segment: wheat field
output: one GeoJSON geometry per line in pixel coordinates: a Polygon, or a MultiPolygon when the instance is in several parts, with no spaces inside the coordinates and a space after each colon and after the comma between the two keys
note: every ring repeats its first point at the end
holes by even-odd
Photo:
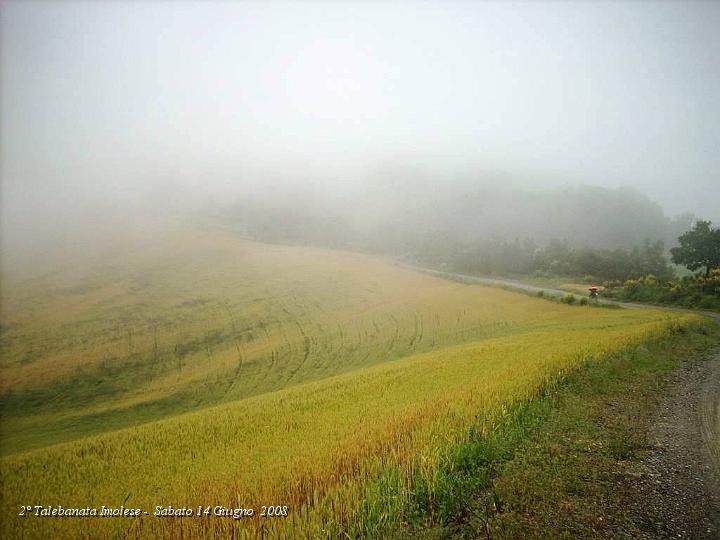
{"type": "Polygon", "coordinates": [[[418,482],[430,487],[449,454],[472,433],[487,433],[516,404],[530,399],[590,358],[603,359],[694,323],[695,316],[646,310],[616,310],[564,305],[501,290],[445,281],[358,254],[304,247],[265,245],[214,232],[192,232],[89,268],[49,274],[2,290],[2,418],[0,471],[3,497],[2,537],[181,537],[323,537],[384,535],[405,520],[418,482]],[[18,515],[23,505],[138,508],[149,515],[120,518],[80,517],[46,518],[18,515]],[[192,517],[154,517],[156,506],[195,509],[192,517]],[[254,509],[254,515],[237,518],[211,515],[216,507],[254,509]],[[285,509],[280,516],[259,516],[262,506],[285,509]]]}

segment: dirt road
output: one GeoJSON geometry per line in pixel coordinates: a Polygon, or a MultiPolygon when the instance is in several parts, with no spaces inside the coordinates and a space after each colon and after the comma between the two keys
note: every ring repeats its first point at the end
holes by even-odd
{"type": "MultiPolygon", "coordinates": [[[[466,283],[474,283],[487,285],[512,290],[517,290],[532,293],[537,293],[541,291],[547,296],[562,297],[568,294],[568,291],[531,285],[517,281],[473,276],[462,274],[440,271],[414,266],[406,266],[409,268],[431,275],[455,281],[466,283]]],[[[649,305],[628,302],[624,302],[603,298],[600,303],[615,305],[630,309],[641,309],[650,308],[665,311],[674,311],[698,313],[712,317],[720,320],[720,314],[714,312],[693,310],[677,307],[649,305]]]]}
{"type": "Polygon", "coordinates": [[[656,531],[645,538],[677,538],[720,539],[720,464],[718,460],[720,447],[719,435],[720,353],[711,360],[688,362],[670,375],[666,394],[657,412],[648,436],[649,450],[644,460],[637,464],[636,506],[632,510],[638,519],[656,531]]]}

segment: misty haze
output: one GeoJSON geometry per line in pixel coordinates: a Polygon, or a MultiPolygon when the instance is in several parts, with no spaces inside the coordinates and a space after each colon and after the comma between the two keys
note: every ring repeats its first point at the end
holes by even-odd
{"type": "Polygon", "coordinates": [[[3,538],[145,537],[233,538],[717,538],[720,533],[720,23],[720,4],[711,2],[113,2],[9,0],[0,5],[0,525],[3,538]]]}

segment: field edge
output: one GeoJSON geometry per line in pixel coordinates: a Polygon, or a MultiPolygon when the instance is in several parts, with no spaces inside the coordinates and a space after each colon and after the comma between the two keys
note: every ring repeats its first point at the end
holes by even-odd
{"type": "Polygon", "coordinates": [[[664,524],[649,514],[641,522],[632,514],[635,474],[633,466],[647,454],[649,422],[661,401],[669,374],[687,362],[703,362],[720,349],[720,323],[703,320],[608,358],[592,359],[563,378],[542,390],[536,399],[515,405],[490,436],[473,438],[455,450],[439,476],[440,489],[430,498],[426,487],[415,491],[416,511],[404,523],[399,523],[388,532],[395,540],[487,537],[492,538],[606,538],[619,534],[656,535],[662,532],[664,524]]]}

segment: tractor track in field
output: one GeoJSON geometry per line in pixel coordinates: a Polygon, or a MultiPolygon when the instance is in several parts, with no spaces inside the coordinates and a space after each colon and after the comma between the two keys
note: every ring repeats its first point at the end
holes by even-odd
{"type": "MultiPolygon", "coordinates": [[[[667,376],[662,399],[652,418],[647,435],[648,445],[647,454],[631,467],[632,482],[630,488],[634,494],[634,504],[625,509],[646,534],[639,537],[648,539],[667,538],[720,539],[720,352],[716,350],[711,358],[703,360],[688,360],[667,376]]],[[[541,291],[550,296],[565,296],[567,291],[534,286],[514,281],[457,274],[416,267],[409,267],[438,277],[466,283],[473,283],[532,293],[541,291]]],[[[661,310],[695,313],[711,317],[720,323],[720,314],[711,312],[671,307],[604,300],[602,302],[630,309],[648,308],[661,310]]],[[[613,537],[638,538],[637,534],[618,529],[613,531],[613,537]]]]}
{"type": "Polygon", "coordinates": [[[303,347],[303,355],[302,359],[291,371],[286,381],[290,381],[297,373],[307,362],[311,354],[314,345],[312,337],[307,334],[302,326],[299,322],[296,322],[299,332],[302,337],[303,347]]]}

